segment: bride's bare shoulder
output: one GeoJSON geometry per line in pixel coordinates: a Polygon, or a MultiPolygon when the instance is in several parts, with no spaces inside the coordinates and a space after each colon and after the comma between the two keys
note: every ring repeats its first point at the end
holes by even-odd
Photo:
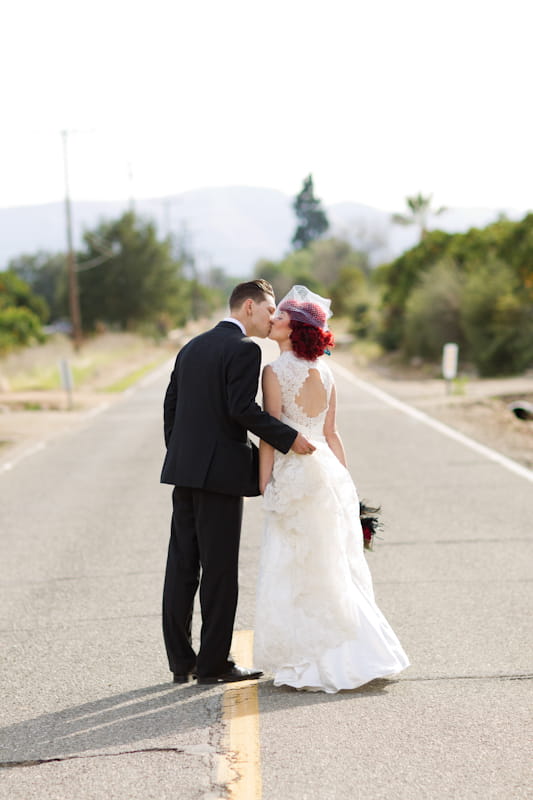
{"type": "Polygon", "coordinates": [[[264,366],[262,373],[262,382],[263,386],[268,385],[274,382],[278,384],[278,381],[275,370],[274,366],[275,362],[272,364],[268,364],[264,366]]]}

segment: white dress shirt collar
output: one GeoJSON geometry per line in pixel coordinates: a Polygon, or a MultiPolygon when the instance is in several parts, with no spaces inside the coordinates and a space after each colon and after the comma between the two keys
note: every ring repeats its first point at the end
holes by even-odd
{"type": "Polygon", "coordinates": [[[231,317],[227,317],[222,320],[224,322],[230,322],[238,326],[241,330],[244,335],[247,336],[246,328],[245,330],[243,323],[238,320],[237,319],[230,316],[231,317]]]}

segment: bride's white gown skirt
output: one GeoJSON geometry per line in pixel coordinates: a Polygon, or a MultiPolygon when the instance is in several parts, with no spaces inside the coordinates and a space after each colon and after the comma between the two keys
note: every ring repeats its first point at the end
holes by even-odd
{"type": "Polygon", "coordinates": [[[312,440],[317,448],[312,456],[299,456],[291,452],[286,455],[276,452],[273,475],[264,496],[265,521],[258,582],[254,647],[254,661],[257,666],[274,675],[275,686],[286,685],[301,689],[320,690],[331,693],[360,686],[374,679],[394,675],[409,666],[409,661],[396,636],[375,602],[370,574],[364,553],[357,492],[349,473],[338,461],[321,436],[312,440]]]}

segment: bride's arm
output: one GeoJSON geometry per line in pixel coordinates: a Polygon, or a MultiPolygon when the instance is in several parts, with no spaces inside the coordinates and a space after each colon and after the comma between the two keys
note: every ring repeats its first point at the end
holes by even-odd
{"type": "Polygon", "coordinates": [[[324,434],[328,445],[340,462],[347,468],[346,458],[342,440],[336,428],[336,390],[334,384],[331,393],[330,402],[324,425],[324,434]]]}
{"type": "MultiPolygon", "coordinates": [[[[267,412],[278,419],[280,418],[282,404],[280,387],[275,374],[271,367],[267,365],[263,370],[262,379],[263,407],[267,412]]],[[[274,448],[261,438],[259,450],[259,486],[262,495],[264,492],[272,473],[274,458],[274,448]]]]}

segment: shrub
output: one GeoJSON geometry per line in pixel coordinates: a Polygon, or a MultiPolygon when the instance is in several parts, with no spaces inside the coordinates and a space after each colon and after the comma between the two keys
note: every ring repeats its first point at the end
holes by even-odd
{"type": "Polygon", "coordinates": [[[464,338],[461,317],[461,295],[464,279],[455,262],[450,260],[442,260],[420,278],[418,286],[412,290],[406,304],[404,327],[404,350],[407,355],[435,359],[441,356],[443,345],[448,342],[456,342],[464,350],[464,338]]]}
{"type": "Polygon", "coordinates": [[[22,280],[13,271],[7,270],[0,273],[0,310],[4,311],[10,308],[25,308],[31,311],[35,317],[44,323],[48,319],[49,313],[48,306],[44,299],[36,295],[31,289],[29,285],[22,280]]]}
{"type": "Polygon", "coordinates": [[[481,375],[486,376],[501,374],[510,374],[522,372],[533,364],[533,305],[522,291],[516,271],[494,258],[467,276],[461,308],[464,329],[470,355],[481,375]]]}
{"type": "Polygon", "coordinates": [[[7,307],[0,310],[0,351],[6,351],[15,347],[29,344],[35,341],[41,342],[45,339],[39,319],[35,313],[29,309],[24,307],[7,307]]]}

